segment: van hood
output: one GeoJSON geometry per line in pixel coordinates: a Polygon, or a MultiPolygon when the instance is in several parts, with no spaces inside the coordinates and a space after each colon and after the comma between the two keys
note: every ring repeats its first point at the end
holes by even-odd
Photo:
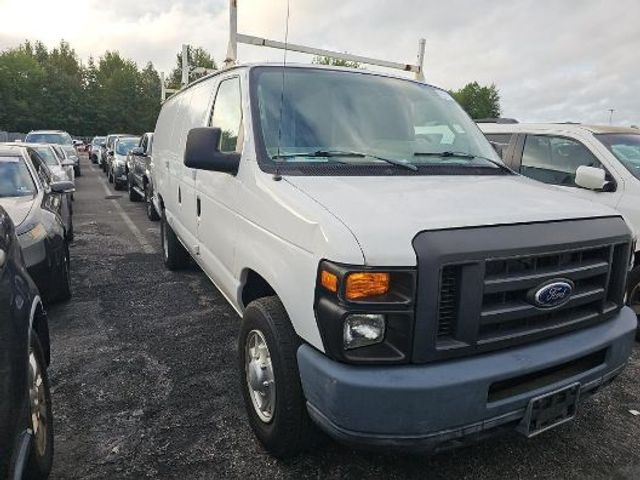
{"type": "Polygon", "coordinates": [[[0,198],[0,204],[6,211],[16,227],[20,225],[28,216],[37,197],[24,196],[26,197],[12,197],[0,198]]]}
{"type": "Polygon", "coordinates": [[[404,266],[416,264],[416,256],[412,246],[412,239],[421,231],[504,224],[525,223],[620,215],[609,207],[562,192],[521,176],[396,176],[362,177],[286,176],[287,181],[323,206],[342,222],[354,235],[362,250],[367,266],[404,266]]]}

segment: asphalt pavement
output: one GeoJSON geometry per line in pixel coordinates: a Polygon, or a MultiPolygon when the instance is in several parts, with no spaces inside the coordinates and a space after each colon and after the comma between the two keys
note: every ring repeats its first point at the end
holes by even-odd
{"type": "Polygon", "coordinates": [[[629,411],[640,410],[640,349],[637,344],[628,368],[612,385],[582,405],[576,420],[529,440],[516,434],[492,439],[480,444],[432,456],[387,454],[358,451],[330,442],[325,446],[291,460],[279,461],[266,454],[253,436],[245,419],[236,364],[236,339],[240,324],[238,316],[197,267],[181,272],[169,272],[163,267],[160,251],[159,223],[147,220],[143,204],[130,202],[126,192],[113,190],[100,170],[83,158],[83,176],[77,179],[74,207],[75,240],[71,246],[73,299],[49,309],[52,349],[51,379],[55,429],[54,479],[138,478],[220,479],[227,478],[272,479],[284,478],[355,479],[535,478],[564,479],[606,478],[640,479],[640,418],[629,411]]]}

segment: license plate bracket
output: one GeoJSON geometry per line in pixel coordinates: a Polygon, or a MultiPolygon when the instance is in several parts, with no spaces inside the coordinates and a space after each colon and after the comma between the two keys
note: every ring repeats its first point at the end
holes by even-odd
{"type": "Polygon", "coordinates": [[[572,384],[534,398],[529,401],[525,414],[523,418],[518,426],[517,430],[528,437],[532,437],[557,426],[567,422],[575,418],[580,394],[580,383],[578,382],[572,384]]]}

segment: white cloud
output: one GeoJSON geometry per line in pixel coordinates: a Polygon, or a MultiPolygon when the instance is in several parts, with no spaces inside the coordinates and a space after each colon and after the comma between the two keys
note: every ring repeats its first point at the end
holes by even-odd
{"type": "MultiPolygon", "coordinates": [[[[636,19],[640,17],[640,3],[636,0],[564,0],[518,0],[498,2],[490,0],[404,0],[290,0],[289,41],[405,62],[414,61],[419,37],[427,38],[426,74],[429,81],[446,88],[457,88],[472,80],[496,84],[501,91],[504,114],[528,121],[562,121],[607,122],[609,108],[616,108],[614,119],[617,123],[640,123],[640,68],[636,53],[640,40],[636,19]]],[[[206,47],[220,63],[226,51],[228,17],[226,0],[171,1],[167,0],[98,0],[82,1],[60,0],[0,0],[0,16],[3,20],[0,48],[15,45],[25,38],[42,40],[50,47],[63,38],[69,41],[82,58],[99,55],[106,49],[116,50],[142,64],[150,60],[161,70],[170,71],[182,42],[206,47]]],[[[284,0],[239,0],[239,28],[241,32],[282,40],[284,35],[286,4],[284,0]]],[[[239,54],[242,61],[281,61],[282,52],[241,45],[239,54]]],[[[305,57],[291,54],[289,59],[307,61],[305,57]]]]}

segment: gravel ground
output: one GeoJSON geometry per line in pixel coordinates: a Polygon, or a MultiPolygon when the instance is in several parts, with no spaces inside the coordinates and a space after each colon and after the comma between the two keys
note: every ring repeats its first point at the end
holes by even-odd
{"type": "Polygon", "coordinates": [[[79,179],[74,207],[76,239],[72,248],[73,300],[50,309],[52,344],[51,378],[55,420],[55,460],[52,478],[253,478],[391,479],[410,478],[599,478],[640,479],[640,416],[633,416],[628,410],[640,410],[640,349],[636,346],[630,365],[613,385],[581,406],[578,419],[530,440],[514,435],[490,440],[478,445],[430,457],[375,454],[357,451],[332,443],[316,451],[283,463],[268,456],[254,438],[245,419],[236,368],[236,341],[239,325],[238,317],[199,269],[176,273],[164,270],[159,252],[159,225],[145,219],[143,204],[129,202],[125,192],[107,191],[104,176],[84,159],[84,176],[79,179]],[[142,238],[142,243],[123,219],[126,211],[142,238]]]}

